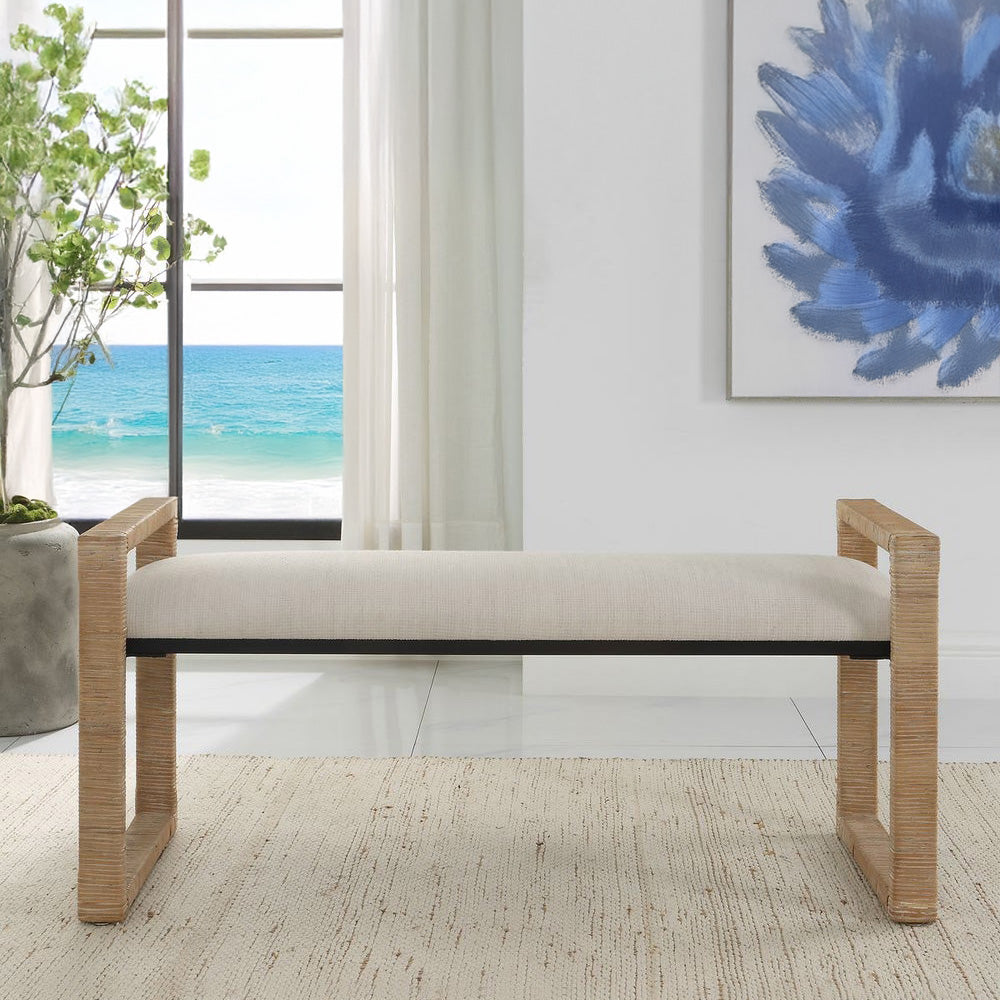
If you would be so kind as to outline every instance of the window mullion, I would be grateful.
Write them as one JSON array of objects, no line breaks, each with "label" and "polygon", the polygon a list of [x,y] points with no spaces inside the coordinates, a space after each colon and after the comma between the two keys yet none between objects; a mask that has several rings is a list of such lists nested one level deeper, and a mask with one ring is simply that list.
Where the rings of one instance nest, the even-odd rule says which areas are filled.
[{"label": "window mullion", "polygon": [[183,23],[183,0],[168,0],[167,48],[168,52],[168,215],[171,222],[168,232],[171,262],[166,281],[168,336],[168,427],[169,449],[168,484],[170,495],[178,497],[178,518],[183,518],[183,287],[184,220],[183,77],[184,28]]},{"label": "window mullion", "polygon": [[[265,29],[231,28],[207,28],[205,29],[190,29],[186,34],[186,38],[200,40],[277,40],[300,39],[343,39],[343,30],[332,28],[283,28]],[[153,28],[98,28],[93,32],[96,39],[164,39],[169,33],[163,29]]]}]

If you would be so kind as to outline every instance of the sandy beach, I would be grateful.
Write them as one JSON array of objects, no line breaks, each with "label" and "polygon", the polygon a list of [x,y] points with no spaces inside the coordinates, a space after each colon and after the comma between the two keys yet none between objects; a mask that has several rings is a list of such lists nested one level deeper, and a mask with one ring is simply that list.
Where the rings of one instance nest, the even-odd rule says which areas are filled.
[{"label": "sandy beach", "polygon": [[[338,478],[288,481],[234,479],[218,477],[189,477],[184,482],[184,514],[191,518],[340,518],[342,511],[342,480]],[[166,481],[150,479],[128,479],[89,475],[75,471],[57,471],[55,478],[56,508],[78,518],[107,517],[141,498],[167,495]]]}]

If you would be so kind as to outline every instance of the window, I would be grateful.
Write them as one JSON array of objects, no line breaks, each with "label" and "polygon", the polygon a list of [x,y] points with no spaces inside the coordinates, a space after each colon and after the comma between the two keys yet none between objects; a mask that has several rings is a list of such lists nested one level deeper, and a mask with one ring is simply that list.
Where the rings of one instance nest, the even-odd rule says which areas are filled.
[{"label": "window", "polygon": [[[169,167],[172,218],[191,214],[206,219],[227,241],[226,251],[212,264],[191,261],[173,269],[165,307],[155,312],[132,310],[104,326],[114,366],[99,363],[54,397],[54,455],[57,500],[65,516],[82,521],[107,516],[141,496],[171,493],[181,498],[181,537],[339,537],[341,504],[342,326],[342,39],[340,3],[316,0],[84,0],[84,11],[97,28],[85,85],[96,93],[136,76],[170,99],[170,111],[154,140]],[[211,176],[201,183],[187,178],[190,152],[203,147],[211,151]]]}]

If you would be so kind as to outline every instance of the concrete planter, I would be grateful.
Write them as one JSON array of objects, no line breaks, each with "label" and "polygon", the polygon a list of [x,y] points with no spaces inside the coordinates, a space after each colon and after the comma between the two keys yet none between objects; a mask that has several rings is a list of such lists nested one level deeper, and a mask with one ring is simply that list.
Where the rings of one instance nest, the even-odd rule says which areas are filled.
[{"label": "concrete planter", "polygon": [[0,736],[26,735],[58,729],[75,723],[78,718],[78,623],[77,530],[57,519],[21,525],[0,525]]}]

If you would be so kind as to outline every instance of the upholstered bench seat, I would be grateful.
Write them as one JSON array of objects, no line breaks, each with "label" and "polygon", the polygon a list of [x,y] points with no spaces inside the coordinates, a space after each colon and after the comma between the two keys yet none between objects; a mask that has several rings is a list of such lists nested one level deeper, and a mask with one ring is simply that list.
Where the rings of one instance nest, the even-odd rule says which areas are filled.
[{"label": "upholstered bench seat", "polygon": [[889,579],[856,558],[815,555],[628,555],[587,553],[296,551],[188,555],[155,561],[132,574],[128,582],[127,629],[129,638],[453,640],[686,640],[764,642],[889,641]]}]

